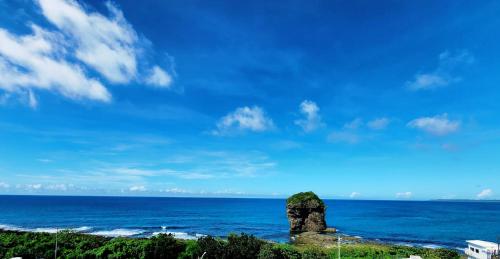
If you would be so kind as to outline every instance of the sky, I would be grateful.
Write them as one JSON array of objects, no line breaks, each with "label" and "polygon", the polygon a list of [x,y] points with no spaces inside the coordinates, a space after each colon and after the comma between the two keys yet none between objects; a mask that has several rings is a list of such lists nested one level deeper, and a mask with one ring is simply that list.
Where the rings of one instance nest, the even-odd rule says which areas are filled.
[{"label": "sky", "polygon": [[299,191],[313,191],[325,198],[348,199],[500,199],[500,44],[500,1],[286,1],[244,1],[158,0],[138,1],[0,0],[0,194],[167,196],[233,197],[285,197]]}]

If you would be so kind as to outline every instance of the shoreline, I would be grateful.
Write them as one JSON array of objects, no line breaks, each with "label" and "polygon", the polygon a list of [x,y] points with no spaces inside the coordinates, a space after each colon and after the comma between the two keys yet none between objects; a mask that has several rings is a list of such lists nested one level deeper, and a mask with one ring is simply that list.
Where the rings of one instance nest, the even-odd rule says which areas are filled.
[{"label": "shoreline", "polygon": [[[39,227],[33,228],[21,227],[8,224],[0,224],[0,232],[5,231],[10,231],[24,233],[41,233],[52,234],[64,232],[71,232],[77,234],[102,237],[105,238],[127,238],[136,239],[151,238],[160,234],[172,234],[176,239],[183,240],[196,240],[202,237],[211,236],[207,234],[176,231],[171,228],[165,226],[161,226],[157,228],[151,228],[150,230],[138,228],[129,228],[99,229],[89,226],[71,227],[67,228],[45,227]],[[425,240],[414,241],[406,239],[392,239],[369,237],[364,237],[357,235],[351,235],[340,232],[333,234],[325,234],[331,236],[340,236],[348,241],[341,244],[373,244],[387,246],[402,246],[416,248],[439,249],[439,248],[455,250],[463,253],[464,247],[443,244]],[[295,235],[290,235],[289,240],[283,242],[271,239],[255,236],[258,238],[270,242],[280,244],[293,244]],[[228,233],[227,235],[213,237],[225,239],[232,233]]]},{"label": "shoreline", "polygon": [[[266,259],[283,258],[287,259],[312,258],[324,259],[341,257],[350,258],[407,258],[413,255],[417,255],[423,258],[449,259],[453,258],[460,259],[465,258],[462,252],[451,249],[410,247],[366,241],[353,241],[358,238],[345,239],[338,247],[337,238],[333,236],[323,236],[315,241],[323,242],[325,237],[330,240],[326,243],[310,242],[297,242],[286,244],[271,242],[245,233],[237,234],[231,234],[225,239],[209,236],[205,236],[195,240],[183,240],[169,234],[160,234],[148,238],[118,237],[108,237],[68,231],[53,233],[0,230],[0,257],[12,258],[10,257],[77,258],[179,258],[185,259],[192,258],[198,258],[204,254],[209,254],[209,258],[253,258]],[[321,235],[317,233],[306,232],[300,234]]]}]

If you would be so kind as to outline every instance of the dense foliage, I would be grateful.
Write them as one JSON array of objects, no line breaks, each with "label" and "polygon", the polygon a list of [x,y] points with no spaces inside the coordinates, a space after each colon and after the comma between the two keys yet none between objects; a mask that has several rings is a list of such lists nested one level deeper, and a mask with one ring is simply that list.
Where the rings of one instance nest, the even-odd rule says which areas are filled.
[{"label": "dense foliage", "polygon": [[[225,240],[208,236],[195,240],[178,240],[171,235],[161,234],[151,238],[111,238],[67,232],[60,232],[57,236],[58,247],[57,258],[80,258],[84,259],[97,258],[169,258],[196,259],[204,255],[204,259],[258,258],[263,259],[307,259],[338,258],[337,248],[322,248],[310,246],[300,246],[270,243],[246,234],[236,235],[231,235]],[[0,258],[21,257],[25,259],[38,258],[54,258],[55,238],[56,234],[7,231],[0,230]],[[411,255],[419,255],[425,258],[439,259],[460,258],[459,254],[455,251],[446,249],[433,249],[375,244],[354,244],[341,246],[341,258],[407,258]]]},{"label": "dense foliage", "polygon": [[295,194],[291,196],[287,199],[287,206],[299,206],[311,201],[316,202],[321,206],[324,207],[324,203],[315,193],[310,191],[311,192],[302,192]]}]

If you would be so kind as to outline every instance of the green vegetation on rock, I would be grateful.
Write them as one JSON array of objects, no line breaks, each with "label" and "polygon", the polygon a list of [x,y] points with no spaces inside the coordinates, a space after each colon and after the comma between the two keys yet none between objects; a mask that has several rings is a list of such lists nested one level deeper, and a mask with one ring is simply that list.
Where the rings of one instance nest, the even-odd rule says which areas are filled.
[{"label": "green vegetation on rock", "polygon": [[317,202],[317,204],[323,207],[325,206],[323,201],[313,192],[309,191],[311,192],[302,192],[295,194],[291,196],[287,199],[287,206],[299,207],[304,206],[312,202]]}]

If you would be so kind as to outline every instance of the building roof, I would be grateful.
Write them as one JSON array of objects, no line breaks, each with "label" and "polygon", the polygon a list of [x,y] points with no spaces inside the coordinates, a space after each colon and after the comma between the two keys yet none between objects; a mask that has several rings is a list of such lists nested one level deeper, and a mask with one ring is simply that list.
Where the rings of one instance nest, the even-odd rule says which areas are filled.
[{"label": "building roof", "polygon": [[477,240],[467,240],[466,242],[473,245],[479,246],[485,248],[491,248],[495,249],[499,246],[497,245],[499,244],[491,242],[487,241]]}]

